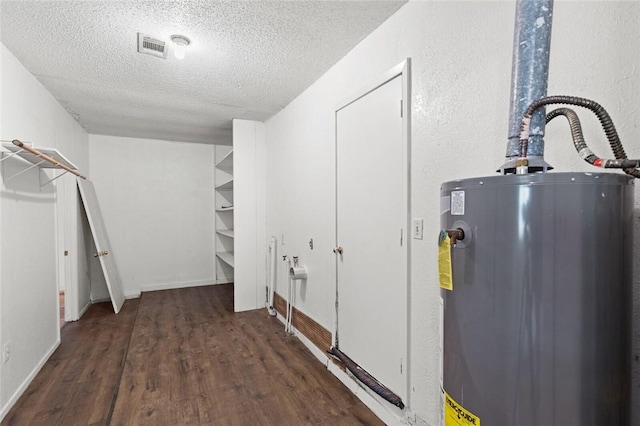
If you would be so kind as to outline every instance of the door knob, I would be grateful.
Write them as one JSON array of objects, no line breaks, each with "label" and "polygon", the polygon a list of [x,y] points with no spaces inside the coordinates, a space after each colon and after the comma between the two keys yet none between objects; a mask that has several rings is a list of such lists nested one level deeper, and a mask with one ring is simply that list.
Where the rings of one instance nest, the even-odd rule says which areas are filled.
[{"label": "door knob", "polygon": [[343,248],[341,247],[337,247],[333,249],[333,252],[338,254],[342,254],[343,252]]}]

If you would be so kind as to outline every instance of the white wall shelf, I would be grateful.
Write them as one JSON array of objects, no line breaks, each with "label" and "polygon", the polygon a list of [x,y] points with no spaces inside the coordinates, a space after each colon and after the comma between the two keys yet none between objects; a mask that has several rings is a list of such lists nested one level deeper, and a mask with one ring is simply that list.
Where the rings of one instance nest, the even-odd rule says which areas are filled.
[{"label": "white wall shelf", "polygon": [[234,231],[232,230],[217,230],[216,232],[221,235],[231,238],[234,238]]},{"label": "white wall shelf", "polygon": [[233,179],[231,179],[215,187],[215,189],[219,191],[226,190],[233,190]]},{"label": "white wall shelf", "polygon": [[57,150],[53,148],[46,148],[42,147],[38,149],[33,148],[33,147],[18,140],[10,141],[1,141],[2,155],[0,162],[12,157],[16,156],[32,165],[10,177],[5,177],[4,180],[6,182],[17,176],[22,174],[33,168],[37,167],[43,169],[61,169],[62,173],[54,177],[40,186],[43,186],[55,180],[68,172],[69,172],[83,179],[87,179],[78,170],[76,166],[72,163]]},{"label": "white wall shelf", "polygon": [[233,151],[230,151],[229,153],[224,156],[221,160],[216,163],[215,167],[220,170],[230,171],[233,167]]},{"label": "white wall shelf", "polygon": [[215,227],[216,233],[215,237],[216,253],[216,283],[229,283],[234,281],[234,257],[235,241],[234,222],[235,218],[234,205],[233,147],[221,146],[217,146],[215,152],[214,171],[215,181],[214,185],[215,191]]},{"label": "white wall shelf", "polygon": [[216,256],[225,263],[233,268],[234,266],[234,256],[233,252],[218,252],[217,251]]}]

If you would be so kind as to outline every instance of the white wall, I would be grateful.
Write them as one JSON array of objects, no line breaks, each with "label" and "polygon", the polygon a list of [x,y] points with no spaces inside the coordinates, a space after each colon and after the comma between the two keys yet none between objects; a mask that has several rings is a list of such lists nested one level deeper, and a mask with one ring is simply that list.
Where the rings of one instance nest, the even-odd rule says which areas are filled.
[{"label": "white wall", "polygon": [[[34,169],[16,178],[6,181],[13,173],[24,169],[24,163],[15,159],[7,159],[1,166],[3,185],[0,194],[0,295],[0,340],[2,344],[11,342],[11,357],[7,364],[0,364],[0,420],[20,395],[59,342],[58,299],[58,276],[64,279],[63,286],[74,291],[77,286],[88,287],[88,281],[78,273],[77,216],[77,201],[74,176],[67,175],[43,187],[39,185],[54,173]],[[0,104],[0,140],[19,139],[32,142],[37,146],[55,147],[86,173],[88,162],[87,134],[39,82],[19,62],[4,46],[0,44],[1,81]],[[62,249],[68,249],[70,256],[63,260]]]},{"label": "white wall", "polygon": [[89,135],[91,175],[103,215],[112,251],[127,297],[134,297],[145,291],[211,284],[215,283],[214,268],[214,205],[213,201],[214,145],[95,135]]},{"label": "white wall", "polygon": [[[408,57],[412,57],[412,131],[411,216],[424,218],[424,240],[411,240],[410,337],[410,387],[409,408],[418,424],[438,425],[440,412],[438,287],[435,236],[439,229],[439,191],[441,182],[475,176],[492,175],[503,162],[507,137],[513,24],[515,11],[515,2],[415,2],[407,4],[369,36],[282,111],[266,122],[267,164],[267,235],[285,236],[285,244],[279,247],[279,253],[296,254],[314,272],[309,277],[305,297],[297,300],[297,307],[330,330],[335,329],[335,258],[331,250],[335,243],[335,189],[334,109],[347,95]],[[639,30],[640,2],[555,2],[549,93],[578,95],[593,98],[608,108],[616,123],[631,158],[640,157],[638,120],[640,84]],[[548,131],[546,159],[560,171],[593,170],[575,155],[566,126],[554,124]],[[595,120],[584,118],[586,135],[594,150],[604,155],[610,152]],[[635,355],[640,353],[640,337],[640,274],[635,273]],[[634,360],[634,424],[640,424],[640,362]],[[286,295],[286,275],[280,273],[277,286],[278,294]],[[640,240],[636,237],[636,271],[640,271]],[[308,246],[309,237],[316,242],[312,252]],[[640,207],[640,194],[636,194],[636,202]]]},{"label": "white wall", "polygon": [[234,221],[235,233],[234,308],[236,312],[264,307],[266,296],[265,288],[266,284],[266,275],[265,260],[266,256],[265,219],[265,161],[264,124],[260,122],[234,119],[233,124],[234,174]]}]

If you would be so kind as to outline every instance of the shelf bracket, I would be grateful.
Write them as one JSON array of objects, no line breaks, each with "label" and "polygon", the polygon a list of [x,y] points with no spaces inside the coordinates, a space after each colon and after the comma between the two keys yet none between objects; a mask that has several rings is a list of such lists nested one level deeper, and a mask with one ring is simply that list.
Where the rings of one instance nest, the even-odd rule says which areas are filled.
[{"label": "shelf bracket", "polygon": [[45,160],[40,161],[40,162],[33,164],[25,169],[13,175],[8,178],[4,179],[4,182],[7,182],[16,177],[23,174],[36,167],[37,167],[43,163],[44,163]]},{"label": "shelf bracket", "polygon": [[47,182],[43,183],[40,184],[40,187],[43,187],[52,182],[63,176],[69,172],[65,170],[66,171],[64,171],[56,176],[48,180]]},{"label": "shelf bracket", "polygon": [[2,152],[2,158],[0,158],[0,162],[4,161],[9,158],[13,157],[24,151],[25,150],[21,149],[20,150],[13,152],[8,153],[4,152]]}]

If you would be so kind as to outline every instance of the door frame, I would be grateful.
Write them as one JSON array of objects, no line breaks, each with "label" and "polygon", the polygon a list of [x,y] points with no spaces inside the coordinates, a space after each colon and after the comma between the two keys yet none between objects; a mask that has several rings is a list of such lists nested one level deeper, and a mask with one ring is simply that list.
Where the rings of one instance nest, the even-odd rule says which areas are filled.
[{"label": "door frame", "polygon": [[[338,118],[338,113],[343,109],[399,76],[402,78],[402,152],[403,165],[402,200],[404,220],[403,262],[402,269],[405,275],[398,280],[405,283],[405,337],[404,358],[406,362],[405,384],[406,406],[409,407],[410,395],[410,329],[410,244],[409,229],[411,229],[410,220],[410,188],[411,165],[410,157],[411,143],[411,58],[406,58],[405,60],[351,94],[336,106],[334,112],[334,160],[335,168],[334,172],[335,186],[335,247],[339,246],[338,235]],[[335,327],[332,336],[332,346],[339,346],[338,325],[339,315],[338,255],[336,256],[335,287]]]}]

